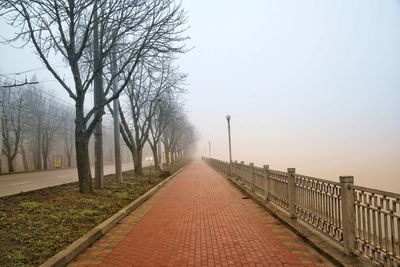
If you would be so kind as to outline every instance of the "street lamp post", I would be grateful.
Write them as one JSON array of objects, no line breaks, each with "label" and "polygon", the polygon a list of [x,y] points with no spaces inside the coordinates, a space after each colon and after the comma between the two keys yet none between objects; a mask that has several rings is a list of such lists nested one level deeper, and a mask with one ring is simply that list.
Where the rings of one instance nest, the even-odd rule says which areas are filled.
[{"label": "street lamp post", "polygon": [[228,129],[229,143],[229,161],[230,165],[232,161],[231,143],[231,138],[230,125],[230,121],[231,117],[232,116],[228,115],[226,117],[228,125]]},{"label": "street lamp post", "polygon": [[211,144],[209,140],[209,157],[211,160]]},{"label": "street lamp post", "polygon": [[231,169],[232,159],[231,144],[231,140],[230,125],[230,121],[231,117],[232,116],[228,115],[226,117],[228,125],[228,129],[229,145],[229,176],[231,176]]}]

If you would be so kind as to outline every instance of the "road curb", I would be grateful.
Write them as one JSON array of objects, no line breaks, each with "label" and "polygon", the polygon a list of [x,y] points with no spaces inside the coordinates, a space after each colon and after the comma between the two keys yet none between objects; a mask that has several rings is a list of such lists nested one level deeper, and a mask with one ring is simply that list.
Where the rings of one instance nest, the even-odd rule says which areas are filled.
[{"label": "road curb", "polygon": [[188,166],[191,163],[189,162],[166,179],[155,186],[138,198],[109,218],[97,226],[80,238],[75,241],[67,247],[39,266],[42,267],[59,267],[66,266],[70,262],[78,255],[104,235],[111,229],[119,222],[137,208],[158,191]]}]

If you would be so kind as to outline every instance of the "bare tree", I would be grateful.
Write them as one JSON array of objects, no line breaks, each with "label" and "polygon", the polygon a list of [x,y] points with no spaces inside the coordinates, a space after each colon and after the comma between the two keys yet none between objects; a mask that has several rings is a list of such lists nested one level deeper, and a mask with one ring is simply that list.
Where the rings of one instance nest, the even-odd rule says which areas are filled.
[{"label": "bare tree", "polygon": [[46,99],[43,94],[42,89],[35,85],[26,88],[25,100],[24,109],[24,115],[22,116],[23,122],[23,142],[21,149],[22,156],[24,157],[25,147],[25,141],[30,147],[31,156],[35,165],[32,167],[36,170],[41,170],[43,166],[42,154],[43,128],[43,121],[47,115],[44,109],[46,103]]},{"label": "bare tree", "polygon": [[[186,38],[181,36],[183,30],[181,26],[185,23],[184,13],[180,5],[175,5],[172,0],[133,1],[125,0],[98,0],[76,1],[50,0],[33,1],[27,0],[3,0],[0,4],[3,15],[9,14],[9,24],[20,29],[15,38],[8,41],[22,39],[33,44],[38,55],[47,68],[75,102],[75,143],[80,192],[92,192],[92,186],[88,143],[96,125],[103,115],[103,107],[119,96],[129,82],[132,75],[135,70],[140,58],[170,51],[178,51],[184,48],[176,44]],[[91,47],[93,32],[96,27],[100,27],[102,33],[99,40],[100,62],[105,66],[112,50],[117,47],[118,70],[109,76],[108,84],[104,86],[104,98],[85,113],[85,98],[96,74],[102,69],[94,68]],[[49,56],[50,52],[54,52],[62,56],[68,65],[73,77],[73,87],[66,83],[54,67]],[[111,92],[111,86],[114,79],[122,81],[117,91]],[[98,18],[94,19],[97,11]]]},{"label": "bare tree", "polygon": [[194,146],[198,139],[198,135],[196,130],[194,126],[189,122],[183,109],[182,105],[177,105],[177,108],[173,109],[168,117],[168,122],[166,127],[162,134],[161,138],[164,148],[166,163],[169,164],[179,159],[188,158],[192,151]]},{"label": "bare tree", "polygon": [[167,128],[169,123],[171,122],[173,117],[178,109],[179,109],[177,101],[173,96],[167,96],[160,99],[162,100],[158,102],[158,106],[156,110],[155,115],[151,122],[150,127],[150,134],[148,140],[150,146],[153,153],[154,163],[156,168],[158,169],[160,168],[159,163],[159,159],[161,155],[160,152],[159,145],[161,141],[161,138],[164,132]]},{"label": "bare tree", "polygon": [[148,138],[148,142],[152,151],[155,168],[159,170],[160,168],[159,164],[160,164],[159,160],[160,156],[159,145],[162,133],[163,133],[167,126],[168,121],[167,117],[168,115],[167,110],[168,108],[166,104],[162,103],[160,103],[158,108],[155,113],[155,115],[151,122],[150,127],[150,134]]},{"label": "bare tree", "polygon": [[52,149],[56,136],[63,134],[60,131],[61,125],[67,122],[64,121],[63,110],[62,106],[58,103],[54,101],[50,98],[46,98],[42,107],[41,113],[45,116],[41,116],[42,124],[41,122],[42,127],[41,140],[41,150],[43,162],[43,169],[48,169],[48,164],[50,161],[49,155]]},{"label": "bare tree", "polygon": [[178,133],[179,129],[179,121],[184,119],[182,118],[184,118],[182,113],[181,110],[174,110],[174,114],[173,112],[170,117],[169,115],[169,120],[166,128],[163,132],[162,135],[161,140],[164,146],[165,160],[167,165],[172,163],[174,160],[173,156],[174,152],[174,148],[176,145],[176,137]]},{"label": "bare tree", "polygon": [[66,109],[65,108],[63,117],[64,116],[65,120],[62,126],[64,146],[64,150],[67,160],[67,167],[72,167],[72,154],[74,147],[74,130],[73,132],[74,124],[73,119],[74,115],[72,111],[68,109]]},{"label": "bare tree", "polygon": [[[38,115],[42,106],[41,96],[37,91],[35,86],[29,86],[23,89],[27,91],[26,92],[24,98],[23,114],[21,117],[22,124],[22,128],[20,142],[20,154],[21,152],[23,166],[25,171],[32,169],[37,167],[37,159],[42,156],[37,154],[31,155],[32,149],[34,146],[37,150],[38,144],[40,147],[40,142],[36,135],[38,130],[37,127]],[[37,78],[33,75],[32,80],[34,80]],[[33,160],[34,164],[30,164]],[[13,89],[16,90],[22,90],[20,89]]]},{"label": "bare tree", "polygon": [[[126,92],[128,100],[128,112],[129,116],[127,119],[121,107],[119,110],[122,125],[121,130],[122,137],[131,152],[134,164],[135,174],[138,175],[143,175],[142,162],[142,155],[143,147],[148,138],[150,127],[151,118],[154,115],[158,100],[162,93],[159,87],[154,85],[155,81],[152,76],[152,69],[141,63],[127,87]],[[129,122],[131,122],[132,127],[129,126]]]},{"label": "bare tree", "polygon": [[18,153],[18,149],[20,141],[21,135],[22,124],[21,119],[23,114],[24,96],[25,90],[17,91],[12,91],[16,89],[10,88],[3,88],[0,92],[2,119],[1,124],[2,122],[2,142],[3,144],[2,149],[2,153],[4,153],[7,158],[8,164],[8,172],[14,172],[14,161]]},{"label": "bare tree", "polygon": [[185,120],[181,122],[180,127],[181,128],[177,137],[176,147],[175,151],[178,159],[188,159],[190,155],[193,151],[194,150],[194,146],[198,139],[198,134],[194,126],[186,119]]},{"label": "bare tree", "polygon": [[22,160],[24,171],[29,171],[29,165],[28,161],[27,154],[25,146],[25,139],[23,137],[23,133],[20,140],[20,151],[22,158]]}]

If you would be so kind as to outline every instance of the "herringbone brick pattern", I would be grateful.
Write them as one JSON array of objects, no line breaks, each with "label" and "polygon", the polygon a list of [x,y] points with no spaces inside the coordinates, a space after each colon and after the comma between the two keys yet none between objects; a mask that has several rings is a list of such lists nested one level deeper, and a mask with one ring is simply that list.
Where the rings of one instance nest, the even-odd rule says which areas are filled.
[{"label": "herringbone brick pattern", "polygon": [[107,234],[73,261],[70,266],[215,266],[331,266],[329,262],[313,250],[271,216],[249,199],[242,199],[242,194],[221,176],[202,162],[195,162],[174,178],[171,182],[137,210],[133,212]]}]

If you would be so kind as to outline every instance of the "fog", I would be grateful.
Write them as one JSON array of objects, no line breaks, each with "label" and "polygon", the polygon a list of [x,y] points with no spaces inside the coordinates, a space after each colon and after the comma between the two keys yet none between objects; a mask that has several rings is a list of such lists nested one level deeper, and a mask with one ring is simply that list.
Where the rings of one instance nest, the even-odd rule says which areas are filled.
[{"label": "fog", "polygon": [[[237,1],[183,0],[183,5],[188,14],[189,36],[188,47],[194,48],[179,58],[180,69],[188,74],[186,111],[201,135],[198,145],[198,155],[208,155],[208,142],[211,142],[211,157],[228,161],[228,137],[226,115],[231,114],[232,146],[233,160],[253,162],[257,165],[269,164],[271,169],[284,170],[289,167],[295,167],[298,173],[338,181],[340,175],[354,175],[356,184],[400,193],[400,108],[398,103],[400,96],[400,1],[347,1],[291,0],[277,1],[261,0]],[[0,73],[10,73],[39,68],[35,73],[40,81],[52,88],[57,95],[69,101],[65,93],[45,70],[30,47],[18,50],[2,44],[0,50]],[[9,28],[1,22],[0,27],[2,34],[11,33]],[[19,79],[34,73],[28,72]]]},{"label": "fog", "polygon": [[211,141],[211,153],[214,158],[228,160],[228,140],[226,115],[231,114],[232,146],[233,160],[253,162],[257,165],[269,164],[272,169],[285,170],[289,167],[295,167],[298,173],[339,181],[340,175],[354,175],[356,184],[400,192],[400,108],[398,102],[400,94],[400,1],[245,1],[193,1],[185,0],[184,4],[189,16],[191,42],[195,49],[182,57],[182,69],[189,73],[188,109],[202,136],[199,146],[199,154],[208,155],[208,142]]}]

